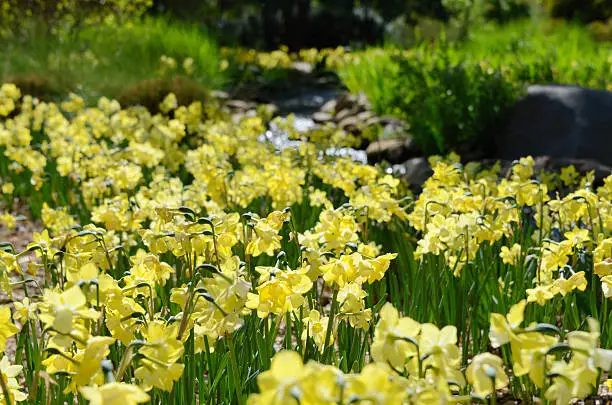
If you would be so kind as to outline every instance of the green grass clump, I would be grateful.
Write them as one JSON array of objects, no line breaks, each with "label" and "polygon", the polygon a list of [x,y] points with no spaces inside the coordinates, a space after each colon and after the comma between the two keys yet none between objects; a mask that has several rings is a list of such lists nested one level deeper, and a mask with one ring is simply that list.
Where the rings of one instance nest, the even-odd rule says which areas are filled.
[{"label": "green grass clump", "polygon": [[599,89],[612,89],[612,45],[603,43],[597,43],[584,27],[555,22],[536,23],[530,22],[520,22],[502,26],[486,26],[473,32],[470,40],[464,43],[450,43],[443,39],[433,43],[424,43],[410,50],[388,49],[369,49],[356,55],[339,69],[340,76],[351,92],[365,92],[377,113],[395,115],[410,123],[412,134],[427,154],[444,153],[454,150],[461,152],[461,148],[470,145],[487,145],[491,129],[503,119],[503,114],[530,84],[570,84]]},{"label": "green grass clump", "polygon": [[[195,25],[179,24],[162,18],[148,18],[123,25],[103,25],[88,27],[67,33],[50,34],[44,26],[33,24],[24,33],[10,38],[1,45],[0,49],[6,57],[0,67],[0,76],[5,80],[12,77],[32,74],[44,77],[57,84],[67,92],[74,91],[92,100],[101,96],[116,96],[138,82],[162,76],[187,75],[199,85],[211,89],[225,82],[219,68],[220,56],[216,42],[204,31]],[[162,55],[174,59],[175,66],[162,66]],[[184,64],[189,57],[191,66],[185,69]]]}]

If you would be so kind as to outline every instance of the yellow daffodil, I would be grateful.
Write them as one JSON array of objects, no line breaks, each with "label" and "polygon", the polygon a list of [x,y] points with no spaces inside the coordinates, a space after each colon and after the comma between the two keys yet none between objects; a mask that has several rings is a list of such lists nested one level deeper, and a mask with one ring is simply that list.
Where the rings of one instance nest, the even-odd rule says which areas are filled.
[{"label": "yellow daffodil", "polygon": [[418,347],[415,343],[418,335],[421,329],[421,324],[408,317],[400,317],[398,312],[391,303],[387,303],[382,308],[380,312],[380,317],[375,330],[374,340],[371,347],[371,354],[373,359],[378,362],[389,363],[397,369],[402,370],[407,369],[413,375],[417,369],[417,365],[418,359],[415,357],[418,351]]},{"label": "yellow daffodil", "polygon": [[477,355],[473,358],[466,371],[467,380],[472,387],[472,391],[479,396],[485,397],[493,393],[495,390],[499,390],[507,386],[508,382],[508,378],[503,368],[503,361],[498,357],[489,353],[482,353]]},{"label": "yellow daffodil", "polygon": [[112,382],[96,387],[90,387],[90,386],[79,388],[84,398],[88,400],[90,405],[133,405],[148,402],[150,398],[142,389],[135,385],[124,383]]},{"label": "yellow daffodil", "polygon": [[11,322],[11,311],[9,307],[5,305],[0,307],[0,351],[5,351],[7,339],[11,337],[17,333],[20,329]]},{"label": "yellow daffodil", "polygon": [[22,365],[11,365],[7,356],[3,356],[0,362],[0,378],[2,378],[7,389],[9,398],[6,398],[4,391],[0,391],[0,402],[5,404],[25,401],[27,399],[27,395],[22,390],[22,385],[18,382],[16,377],[22,372]]}]

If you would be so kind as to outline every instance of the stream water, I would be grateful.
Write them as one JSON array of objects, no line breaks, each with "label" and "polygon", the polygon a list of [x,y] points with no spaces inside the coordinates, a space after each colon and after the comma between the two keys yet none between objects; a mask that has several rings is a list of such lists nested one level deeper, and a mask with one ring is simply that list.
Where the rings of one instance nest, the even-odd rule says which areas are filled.
[{"label": "stream water", "polygon": [[[317,111],[327,102],[337,97],[341,92],[337,90],[322,89],[313,91],[303,92],[293,96],[274,101],[281,113],[282,120],[285,120],[287,115],[294,114],[293,126],[298,132],[304,133],[317,127],[312,115]],[[267,131],[258,138],[262,142],[266,141],[273,144],[278,151],[290,147],[296,148],[301,142],[289,139],[287,132],[279,127],[276,123],[271,123]],[[335,156],[348,157],[358,162],[367,163],[367,155],[365,151],[351,148],[328,148],[325,153],[327,156]]]}]

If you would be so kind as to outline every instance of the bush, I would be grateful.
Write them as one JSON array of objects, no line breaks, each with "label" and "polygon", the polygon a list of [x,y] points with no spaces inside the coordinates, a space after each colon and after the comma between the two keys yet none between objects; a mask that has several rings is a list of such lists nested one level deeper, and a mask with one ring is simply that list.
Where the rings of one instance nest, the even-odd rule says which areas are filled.
[{"label": "bush", "polygon": [[596,40],[604,42],[605,41],[612,42],[612,17],[606,22],[596,21],[590,24],[589,25],[589,29],[591,33],[592,33]]},{"label": "bush", "polygon": [[66,92],[71,90],[70,87],[64,87],[61,85],[51,77],[34,74],[10,75],[4,78],[2,82],[15,84],[20,89],[22,94],[26,94],[44,101],[54,101],[59,99]]},{"label": "bush", "polygon": [[429,60],[402,58],[399,62],[399,74],[394,84],[393,98],[391,102],[400,110],[409,123],[412,135],[426,154],[444,153],[453,150],[461,154],[477,150],[486,154],[492,146],[486,131],[494,126],[521,93],[522,87],[508,80],[501,70],[468,61],[453,62],[443,55],[433,57]]},{"label": "bush", "polygon": [[453,150],[460,152],[473,151],[475,146],[488,148],[485,133],[522,92],[521,86],[512,81],[498,68],[460,58],[450,50],[435,50],[425,45],[415,52],[388,51],[375,53],[371,50],[367,57],[362,57],[356,62],[347,65],[341,69],[341,78],[352,92],[363,91],[371,101],[377,114],[394,115],[409,122],[411,134],[426,154],[444,153]]},{"label": "bush", "polygon": [[561,18],[569,20],[577,20],[581,22],[586,23],[598,20],[600,21],[604,21],[612,17],[612,3],[607,0],[548,0],[545,3],[547,9],[553,18]]},{"label": "bush", "polygon": [[134,85],[118,96],[117,99],[123,107],[135,106],[139,105],[145,107],[153,114],[160,112],[159,105],[169,93],[173,93],[177,99],[177,104],[187,106],[196,101],[200,101],[205,102],[208,98],[208,90],[190,78],[182,76],[177,76],[172,78],[159,78],[144,80]]},{"label": "bush", "polygon": [[152,0],[116,0],[94,1],[70,0],[0,0],[0,36],[7,36],[17,34],[28,25],[28,20],[32,18],[43,22],[51,30],[80,28],[84,26],[105,23],[112,20],[116,22],[124,22],[140,16],[145,13],[152,4]]},{"label": "bush", "polygon": [[426,153],[442,153],[451,150],[472,152],[475,144],[485,153],[489,146],[489,128],[495,128],[496,121],[504,119],[503,113],[528,85],[557,83],[578,85],[591,88],[612,90],[610,47],[596,42],[586,28],[559,22],[545,22],[537,25],[521,22],[500,26],[491,25],[477,28],[467,42],[449,44],[442,40],[433,43],[424,43],[408,51],[393,49],[372,49],[352,55],[350,61],[340,68],[339,74],[352,93],[365,92],[378,114],[393,115],[406,120],[411,126],[412,134]]}]

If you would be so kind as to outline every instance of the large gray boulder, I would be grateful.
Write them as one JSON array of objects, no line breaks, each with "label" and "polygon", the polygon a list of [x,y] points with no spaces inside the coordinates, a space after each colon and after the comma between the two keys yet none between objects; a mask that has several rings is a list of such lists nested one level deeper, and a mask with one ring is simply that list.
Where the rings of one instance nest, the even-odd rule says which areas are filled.
[{"label": "large gray boulder", "polygon": [[574,86],[552,85],[536,85],[528,87],[526,96],[518,101],[510,113],[506,128],[497,135],[496,142],[497,157],[503,159],[516,159],[526,155],[539,156],[549,156],[555,158],[592,159],[612,167],[612,92],[587,89]]}]

